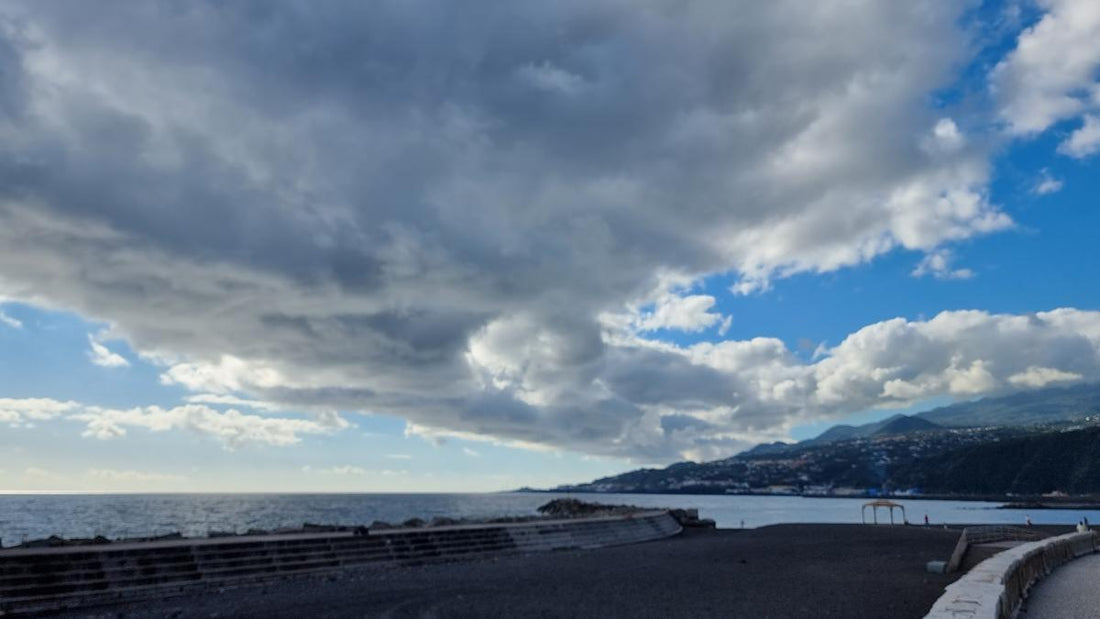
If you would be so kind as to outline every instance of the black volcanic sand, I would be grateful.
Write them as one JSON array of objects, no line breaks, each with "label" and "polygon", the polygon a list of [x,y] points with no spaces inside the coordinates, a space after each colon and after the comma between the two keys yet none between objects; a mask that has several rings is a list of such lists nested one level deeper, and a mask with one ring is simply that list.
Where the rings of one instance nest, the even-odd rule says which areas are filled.
[{"label": "black volcanic sand", "polygon": [[926,561],[948,559],[961,531],[919,526],[778,525],[745,531],[727,530],[693,532],[663,541],[593,550],[579,550],[417,566],[356,568],[334,575],[293,578],[274,583],[192,593],[158,601],[88,609],[93,615],[117,617],[309,617],[741,617],[764,618],[799,617],[889,618],[922,617],[955,577],[926,573]]}]

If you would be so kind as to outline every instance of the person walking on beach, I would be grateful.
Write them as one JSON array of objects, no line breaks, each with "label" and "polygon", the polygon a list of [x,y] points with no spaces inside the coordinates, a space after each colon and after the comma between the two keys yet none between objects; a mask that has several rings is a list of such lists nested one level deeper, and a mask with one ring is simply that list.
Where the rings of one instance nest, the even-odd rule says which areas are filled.
[{"label": "person walking on beach", "polygon": [[924,525],[927,526],[929,525],[929,518],[927,514],[925,514],[924,517]]},{"label": "person walking on beach", "polygon": [[1027,527],[1032,527],[1032,521],[1030,517],[1030,515],[1025,515],[1025,522]]}]

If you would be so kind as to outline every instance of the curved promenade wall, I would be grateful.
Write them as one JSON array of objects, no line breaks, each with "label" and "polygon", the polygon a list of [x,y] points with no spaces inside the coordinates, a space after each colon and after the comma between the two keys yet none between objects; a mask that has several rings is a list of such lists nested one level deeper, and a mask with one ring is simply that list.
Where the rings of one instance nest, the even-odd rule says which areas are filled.
[{"label": "curved promenade wall", "polygon": [[980,563],[954,583],[948,586],[924,619],[958,619],[963,617],[977,619],[1006,619],[1015,616],[1030,587],[1062,564],[1098,550],[1098,538],[1095,531],[1073,533],[1021,545],[1004,551]]},{"label": "curved promenade wall", "polygon": [[127,600],[160,597],[204,585],[219,586],[272,579],[286,575],[328,571],[364,564],[406,564],[504,554],[540,552],[574,548],[593,548],[650,541],[680,534],[682,527],[667,511],[659,511],[612,517],[432,527],[373,531],[366,535],[345,532],[188,539],[75,547],[0,550],[0,615],[80,607]]}]

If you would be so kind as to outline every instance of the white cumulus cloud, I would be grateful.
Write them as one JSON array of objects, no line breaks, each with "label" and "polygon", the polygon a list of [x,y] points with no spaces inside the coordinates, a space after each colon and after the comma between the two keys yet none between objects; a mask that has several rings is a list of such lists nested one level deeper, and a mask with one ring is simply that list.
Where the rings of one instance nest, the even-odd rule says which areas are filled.
[{"label": "white cumulus cloud", "polygon": [[681,296],[674,294],[664,294],[656,302],[652,310],[640,314],[636,319],[636,327],[642,331],[652,331],[660,329],[669,329],[698,332],[723,322],[724,318],[722,314],[711,311],[717,300],[711,295],[691,295]]},{"label": "white cumulus cloud", "polygon": [[22,328],[23,325],[21,321],[10,316],[0,311],[0,323],[9,327],[17,329]]},{"label": "white cumulus cloud", "polygon": [[69,417],[87,424],[83,436],[106,440],[125,436],[129,428],[140,428],[154,432],[185,430],[219,439],[226,448],[234,449],[253,444],[284,446],[298,443],[304,434],[327,434],[346,427],[347,422],[337,417],[330,419],[331,423],[310,419],[276,418],[245,414],[233,409],[221,411],[205,406],[189,404],[168,409],[155,406],[122,410],[88,407]]},{"label": "white cumulus cloud", "polygon": [[1037,388],[1060,382],[1070,382],[1080,380],[1083,376],[1077,373],[1064,371],[1054,368],[1035,366],[1031,366],[1022,372],[1013,375],[1008,378],[1009,382],[1015,385],[1024,387]]},{"label": "white cumulus cloud", "polygon": [[935,123],[932,133],[934,140],[930,146],[935,150],[941,150],[947,152],[957,151],[965,145],[966,141],[965,137],[962,133],[953,119],[947,118],[942,118]]},{"label": "white cumulus cloud", "polygon": [[1038,5],[1044,11],[1039,21],[1019,34],[1015,49],[996,65],[990,76],[994,93],[1000,104],[1000,115],[1012,133],[1033,135],[1060,121],[1076,117],[1100,104],[1100,85],[1097,74],[1100,64],[1100,6],[1092,0],[1039,0]]},{"label": "white cumulus cloud", "polygon": [[1077,158],[1083,158],[1094,154],[1100,150],[1100,117],[1090,114],[1084,117],[1082,125],[1072,133],[1068,139],[1059,145],[1058,152]]},{"label": "white cumulus cloud", "polygon": [[93,335],[89,334],[88,339],[90,348],[88,352],[88,356],[92,363],[98,366],[110,368],[127,367],[130,365],[129,361],[120,355],[112,351],[99,341]]},{"label": "white cumulus cloud", "polygon": [[1063,181],[1052,176],[1047,168],[1043,168],[1040,172],[1040,177],[1034,188],[1033,192],[1038,195],[1044,195],[1056,193],[1062,189],[1064,185]]},{"label": "white cumulus cloud", "polygon": [[34,422],[54,419],[78,408],[80,403],[69,401],[62,401],[46,398],[0,398],[0,423],[6,423],[15,426],[23,426]]},{"label": "white cumulus cloud", "polygon": [[938,279],[971,279],[975,273],[969,268],[952,268],[954,256],[950,250],[942,249],[931,252],[925,255],[912,272],[913,277],[921,277],[930,275]]}]

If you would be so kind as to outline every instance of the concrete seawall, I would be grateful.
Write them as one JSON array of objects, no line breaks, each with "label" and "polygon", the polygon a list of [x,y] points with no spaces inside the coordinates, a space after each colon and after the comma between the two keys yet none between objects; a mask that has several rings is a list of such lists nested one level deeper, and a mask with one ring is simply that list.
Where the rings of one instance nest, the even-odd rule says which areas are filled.
[{"label": "concrete seawall", "polygon": [[1095,532],[1068,534],[1021,545],[1002,552],[980,563],[954,583],[945,588],[945,592],[935,603],[924,619],[956,619],[963,617],[974,619],[1006,619],[1015,616],[1030,587],[1062,564],[1098,550],[1098,538]]},{"label": "concrete seawall", "polygon": [[41,549],[13,549],[0,552],[0,615],[79,607],[128,600],[162,597],[200,586],[221,586],[266,580],[287,575],[329,571],[364,564],[401,564],[453,560],[491,555],[541,552],[574,548],[594,548],[642,542],[673,536],[683,531],[679,523],[666,511],[612,517],[372,531],[368,536],[349,533],[322,533],[179,540]]}]

